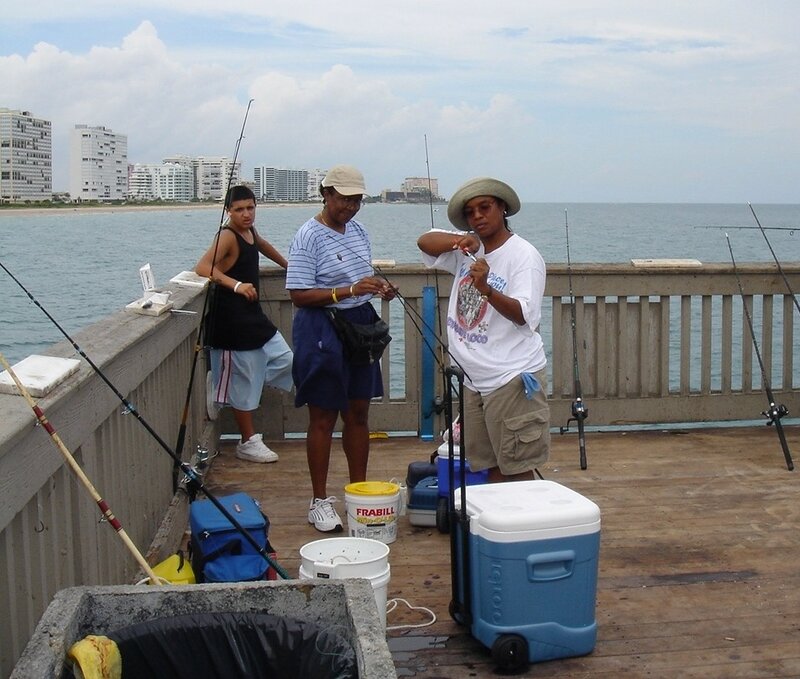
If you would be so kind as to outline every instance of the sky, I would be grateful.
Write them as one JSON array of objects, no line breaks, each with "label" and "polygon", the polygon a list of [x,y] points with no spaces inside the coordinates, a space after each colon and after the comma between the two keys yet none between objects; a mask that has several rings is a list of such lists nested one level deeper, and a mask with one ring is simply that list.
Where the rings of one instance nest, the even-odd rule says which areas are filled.
[{"label": "sky", "polygon": [[601,1],[545,0],[407,0],[392,3],[361,0],[265,2],[261,0],[73,0],[30,0],[5,4],[0,25],[0,107],[23,110],[53,122],[53,190],[68,190],[69,131],[77,124],[101,125],[128,137],[128,162],[152,163],[177,154],[233,157],[238,145],[243,177],[251,179],[255,165],[311,169],[349,162],[364,171],[368,194],[399,186],[407,176],[438,178],[440,193],[449,197],[469,177],[490,175],[510,183],[525,202],[613,202],[800,203],[800,3],[795,0],[605,0]]}]

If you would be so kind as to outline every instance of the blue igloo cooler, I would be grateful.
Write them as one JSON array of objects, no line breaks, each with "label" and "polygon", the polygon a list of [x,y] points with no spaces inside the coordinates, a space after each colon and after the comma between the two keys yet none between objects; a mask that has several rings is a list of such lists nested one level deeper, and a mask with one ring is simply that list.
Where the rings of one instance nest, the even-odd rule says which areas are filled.
[{"label": "blue igloo cooler", "polygon": [[[449,443],[446,441],[438,447],[436,460],[438,480],[438,492],[441,497],[446,498],[448,497],[450,487],[448,466],[449,462]],[[482,470],[475,472],[471,470],[468,460],[465,464],[465,473],[467,485],[471,485],[484,484],[488,482],[488,470]],[[457,486],[459,479],[461,461],[460,460],[460,450],[458,444],[454,444],[454,463],[455,485]]]},{"label": "blue igloo cooler", "polygon": [[[493,658],[501,665],[514,665],[506,655],[523,655],[527,649],[527,662],[536,662],[587,654],[594,649],[597,633],[595,611],[600,535],[600,510],[594,502],[567,487],[552,481],[536,480],[472,486],[465,489],[467,501],[470,606],[472,635],[492,651]],[[461,507],[461,489],[456,489],[456,507]],[[456,564],[455,572],[464,574],[463,564]],[[455,533],[466,533],[461,526]]]}]

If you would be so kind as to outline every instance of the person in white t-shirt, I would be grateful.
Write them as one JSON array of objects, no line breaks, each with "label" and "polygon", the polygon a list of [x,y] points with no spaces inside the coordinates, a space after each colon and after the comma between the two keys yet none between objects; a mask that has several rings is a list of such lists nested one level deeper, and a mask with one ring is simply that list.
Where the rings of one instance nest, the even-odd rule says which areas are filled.
[{"label": "person in white t-shirt", "polygon": [[417,240],[426,265],[450,271],[454,277],[447,314],[448,347],[453,363],[464,370],[464,403],[465,453],[472,472],[487,469],[490,482],[534,479],[534,469],[547,461],[549,453],[549,408],[546,397],[546,359],[542,339],[538,331],[546,276],[545,262],[535,247],[509,229],[507,217],[520,211],[520,199],[510,186],[494,178],[480,177],[468,181],[455,192],[448,205],[448,218],[460,231],[455,232],[432,229]]}]

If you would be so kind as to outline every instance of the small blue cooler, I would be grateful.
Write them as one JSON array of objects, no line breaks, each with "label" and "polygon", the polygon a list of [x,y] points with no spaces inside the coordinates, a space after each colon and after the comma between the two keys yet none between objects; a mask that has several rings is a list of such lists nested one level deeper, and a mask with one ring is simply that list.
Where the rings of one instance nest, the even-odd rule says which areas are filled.
[{"label": "small blue cooler", "polygon": [[[509,639],[527,642],[528,662],[536,662],[587,654],[594,649],[597,633],[595,611],[600,535],[600,511],[595,503],[569,488],[552,481],[537,480],[482,485],[466,488],[469,535],[471,630],[474,637],[492,650],[493,657],[503,653],[503,643]],[[456,488],[456,506],[460,508],[461,492]]]},{"label": "small blue cooler", "polygon": [[[448,498],[449,493],[449,475],[448,471],[449,449],[449,444],[446,440],[438,449],[436,459],[438,479],[438,492],[440,497]],[[483,470],[476,472],[472,472],[468,462],[465,463],[466,479],[467,485],[485,484],[488,480],[488,470]],[[457,487],[459,482],[460,462],[459,448],[458,444],[454,444],[454,465],[455,483]]]},{"label": "small blue cooler", "polygon": [[436,476],[429,476],[420,480],[412,487],[408,486],[408,499],[406,507],[406,511],[410,525],[417,526],[435,526],[438,500],[438,481]]}]

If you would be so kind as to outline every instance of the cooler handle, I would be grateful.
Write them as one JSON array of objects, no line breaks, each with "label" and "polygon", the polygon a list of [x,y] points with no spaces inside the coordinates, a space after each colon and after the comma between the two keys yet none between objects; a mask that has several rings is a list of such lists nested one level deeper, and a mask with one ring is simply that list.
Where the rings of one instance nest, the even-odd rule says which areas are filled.
[{"label": "cooler handle", "polygon": [[575,550],[564,550],[560,551],[532,554],[527,557],[526,562],[529,582],[549,582],[569,577],[573,574],[575,562]]}]

